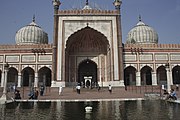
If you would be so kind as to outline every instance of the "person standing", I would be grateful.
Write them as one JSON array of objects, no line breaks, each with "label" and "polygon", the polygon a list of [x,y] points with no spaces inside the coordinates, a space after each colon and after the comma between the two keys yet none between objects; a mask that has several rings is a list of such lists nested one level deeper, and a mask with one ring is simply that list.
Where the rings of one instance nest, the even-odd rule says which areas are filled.
[{"label": "person standing", "polygon": [[80,94],[81,85],[80,87],[79,83],[76,88],[77,89],[77,93]]},{"label": "person standing", "polygon": [[59,88],[59,95],[62,95],[63,87],[61,85]]},{"label": "person standing", "polygon": [[112,92],[112,86],[110,84],[108,88],[110,95]]},{"label": "person standing", "polygon": [[40,87],[40,96],[43,96],[44,94],[44,86],[42,84]]}]

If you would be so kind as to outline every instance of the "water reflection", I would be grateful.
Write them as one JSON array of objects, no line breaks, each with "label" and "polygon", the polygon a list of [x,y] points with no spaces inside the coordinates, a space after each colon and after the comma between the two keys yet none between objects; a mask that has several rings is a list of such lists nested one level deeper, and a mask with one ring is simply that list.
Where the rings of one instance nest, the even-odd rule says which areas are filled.
[{"label": "water reflection", "polygon": [[[0,116],[1,120],[12,120],[10,119],[19,120],[30,120],[34,119],[39,120],[93,120],[162,120],[160,119],[167,120],[178,120],[178,116],[180,112],[180,105],[178,104],[166,102],[164,101],[147,100],[145,101],[111,101],[81,102],[17,102],[4,105],[0,105]],[[92,113],[86,113],[85,111],[85,107],[87,106],[91,106],[94,108],[93,109]]]}]

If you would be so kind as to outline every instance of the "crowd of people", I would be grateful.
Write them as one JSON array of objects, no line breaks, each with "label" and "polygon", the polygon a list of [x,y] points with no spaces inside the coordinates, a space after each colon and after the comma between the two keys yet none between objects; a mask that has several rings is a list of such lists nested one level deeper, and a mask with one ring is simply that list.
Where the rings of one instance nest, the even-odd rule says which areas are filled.
[{"label": "crowd of people", "polygon": [[[28,93],[29,99],[38,99],[39,93],[40,91],[40,96],[43,96],[44,94],[44,86],[40,86],[39,89],[40,90],[34,90],[34,88],[31,89],[29,95]],[[14,95],[14,99],[21,99],[20,89],[19,91],[16,87],[12,87],[13,89]]]}]

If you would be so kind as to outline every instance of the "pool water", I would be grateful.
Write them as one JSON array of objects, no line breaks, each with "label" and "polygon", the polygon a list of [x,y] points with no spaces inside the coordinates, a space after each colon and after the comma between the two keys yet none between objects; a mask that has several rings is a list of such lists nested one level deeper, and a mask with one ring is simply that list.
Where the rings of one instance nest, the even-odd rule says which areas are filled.
[{"label": "pool water", "polygon": [[[11,103],[4,105],[0,105],[0,120],[180,120],[179,113],[180,115],[180,104],[175,103],[171,103],[161,100],[138,100],[136,101],[95,101],[89,102],[91,101],[85,102],[17,102]],[[91,113],[86,113],[85,111],[85,107],[90,105],[93,109]]]}]

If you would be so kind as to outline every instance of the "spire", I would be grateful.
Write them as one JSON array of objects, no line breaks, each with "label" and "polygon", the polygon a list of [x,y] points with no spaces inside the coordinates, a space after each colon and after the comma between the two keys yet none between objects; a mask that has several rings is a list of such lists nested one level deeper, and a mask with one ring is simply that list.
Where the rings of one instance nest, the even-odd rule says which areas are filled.
[{"label": "spire", "polygon": [[142,21],[141,16],[140,14],[139,17],[139,22]]},{"label": "spire", "polygon": [[35,22],[35,13],[33,16],[33,20],[31,21]]},{"label": "spire", "polygon": [[93,9],[89,6],[89,2],[90,1],[86,0],[86,3],[83,9],[83,10],[86,9]]},{"label": "spire", "polygon": [[86,0],[86,5],[90,5],[89,4],[88,0]]}]

